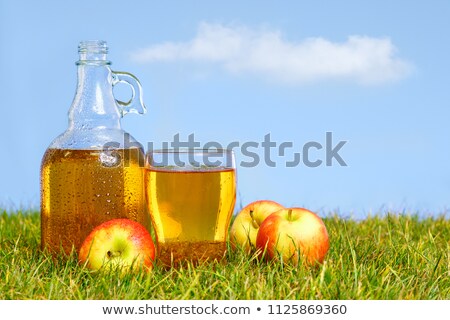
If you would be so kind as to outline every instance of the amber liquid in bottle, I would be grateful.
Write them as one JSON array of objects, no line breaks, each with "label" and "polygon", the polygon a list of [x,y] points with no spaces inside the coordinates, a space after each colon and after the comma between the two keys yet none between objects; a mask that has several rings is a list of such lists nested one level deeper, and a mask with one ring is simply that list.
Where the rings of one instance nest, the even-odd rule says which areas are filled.
[{"label": "amber liquid in bottle", "polygon": [[148,228],[150,227],[149,217],[145,200],[144,183],[143,153],[141,149],[132,148],[130,149],[120,149],[106,153],[101,150],[84,150],[48,149],[43,158],[41,172],[41,211],[42,219],[41,232],[42,247],[57,252],[62,248],[66,254],[70,254],[72,248],[78,252],[83,241],[94,227],[108,220],[116,218],[128,218],[139,222]]}]

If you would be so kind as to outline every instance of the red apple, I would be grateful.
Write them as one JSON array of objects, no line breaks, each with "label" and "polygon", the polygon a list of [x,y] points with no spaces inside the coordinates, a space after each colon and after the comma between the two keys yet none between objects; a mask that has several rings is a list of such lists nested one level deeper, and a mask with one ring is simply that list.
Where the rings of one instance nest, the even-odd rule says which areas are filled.
[{"label": "red apple", "polygon": [[279,259],[285,262],[290,262],[294,264],[301,263],[308,265],[314,265],[323,262],[325,256],[329,248],[329,239],[327,231],[322,219],[312,212],[303,208],[290,208],[280,210],[267,217],[261,225],[258,232],[256,242],[256,247],[261,250],[261,254],[270,259]]},{"label": "red apple", "polygon": [[259,200],[249,204],[239,212],[234,221],[230,230],[230,241],[233,248],[240,246],[249,254],[255,247],[258,230],[261,224],[268,215],[285,207],[276,202],[268,200]]},{"label": "red apple", "polygon": [[155,247],[151,236],[145,227],[137,222],[129,219],[113,219],[96,226],[84,241],[79,252],[79,260],[92,270],[119,268],[123,270],[130,269],[136,270],[142,268],[148,271],[152,269],[155,258]]}]

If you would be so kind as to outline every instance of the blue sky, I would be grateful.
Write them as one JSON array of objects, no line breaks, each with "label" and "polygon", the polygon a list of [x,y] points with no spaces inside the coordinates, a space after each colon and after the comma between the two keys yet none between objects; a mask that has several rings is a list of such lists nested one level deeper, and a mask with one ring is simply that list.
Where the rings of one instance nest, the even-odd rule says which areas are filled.
[{"label": "blue sky", "polygon": [[[448,210],[450,195],[450,42],[450,3],[446,1],[282,1],[228,1],[224,2],[202,1],[42,1],[0,0],[0,49],[1,135],[5,144],[0,161],[0,205],[7,208],[39,206],[39,168],[42,155],[50,142],[67,127],[67,112],[75,94],[77,49],[80,40],[101,39],[108,41],[113,70],[133,72],[142,82],[148,112],[145,116],[127,115],[122,122],[124,128],[145,145],[151,141],[157,146],[178,134],[185,140],[192,132],[198,142],[217,141],[225,146],[231,142],[262,142],[268,133],[275,143],[292,142],[293,147],[285,157],[271,155],[277,166],[273,168],[261,163],[253,168],[238,167],[238,201],[245,204],[258,199],[271,199],[288,206],[302,206],[325,213],[335,210],[346,216],[362,217],[368,214],[390,210],[438,214]],[[333,132],[333,142],[347,141],[339,153],[348,166],[344,167],[334,161],[332,166],[285,168],[286,157],[301,151],[305,143],[315,141],[325,145],[326,132]],[[324,159],[324,149],[310,152],[311,159]],[[246,157],[237,150],[238,163]],[[251,150],[262,156],[262,147]]]}]

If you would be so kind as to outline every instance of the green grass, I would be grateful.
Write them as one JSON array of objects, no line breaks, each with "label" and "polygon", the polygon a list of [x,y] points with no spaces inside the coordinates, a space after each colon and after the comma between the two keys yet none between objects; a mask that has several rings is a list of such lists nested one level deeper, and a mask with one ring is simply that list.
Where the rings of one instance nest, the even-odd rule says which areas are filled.
[{"label": "green grass", "polygon": [[115,273],[105,274],[93,273],[79,265],[74,256],[54,259],[40,251],[40,224],[38,212],[16,212],[9,214],[3,211],[0,215],[0,299],[450,299],[450,221],[443,216],[434,218],[388,214],[382,217],[370,217],[361,221],[331,217],[324,219],[329,233],[331,246],[324,264],[316,269],[308,269],[275,263],[261,262],[240,252],[228,252],[228,262],[223,264],[211,264],[168,271],[157,267],[150,273],[127,274],[121,278]]}]

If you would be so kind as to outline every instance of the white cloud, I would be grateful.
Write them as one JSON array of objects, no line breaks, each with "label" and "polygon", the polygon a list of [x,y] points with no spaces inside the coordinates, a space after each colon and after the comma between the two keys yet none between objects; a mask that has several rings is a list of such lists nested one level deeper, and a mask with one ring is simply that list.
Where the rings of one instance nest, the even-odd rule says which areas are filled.
[{"label": "white cloud", "polygon": [[292,42],[285,40],[279,31],[263,30],[254,30],[241,26],[227,26],[219,24],[202,23],[199,27],[197,34],[192,40],[185,42],[168,42],[151,46],[132,53],[132,59],[141,63],[181,61],[192,61],[217,64],[229,72],[238,74],[249,73],[259,75],[269,79],[295,84],[300,84],[326,80],[348,80],[363,84],[380,84],[398,80],[408,75],[413,67],[410,63],[397,57],[397,51],[391,40],[386,37],[381,38],[353,35],[348,37],[345,42],[334,42],[320,37],[308,38],[298,42]]}]

